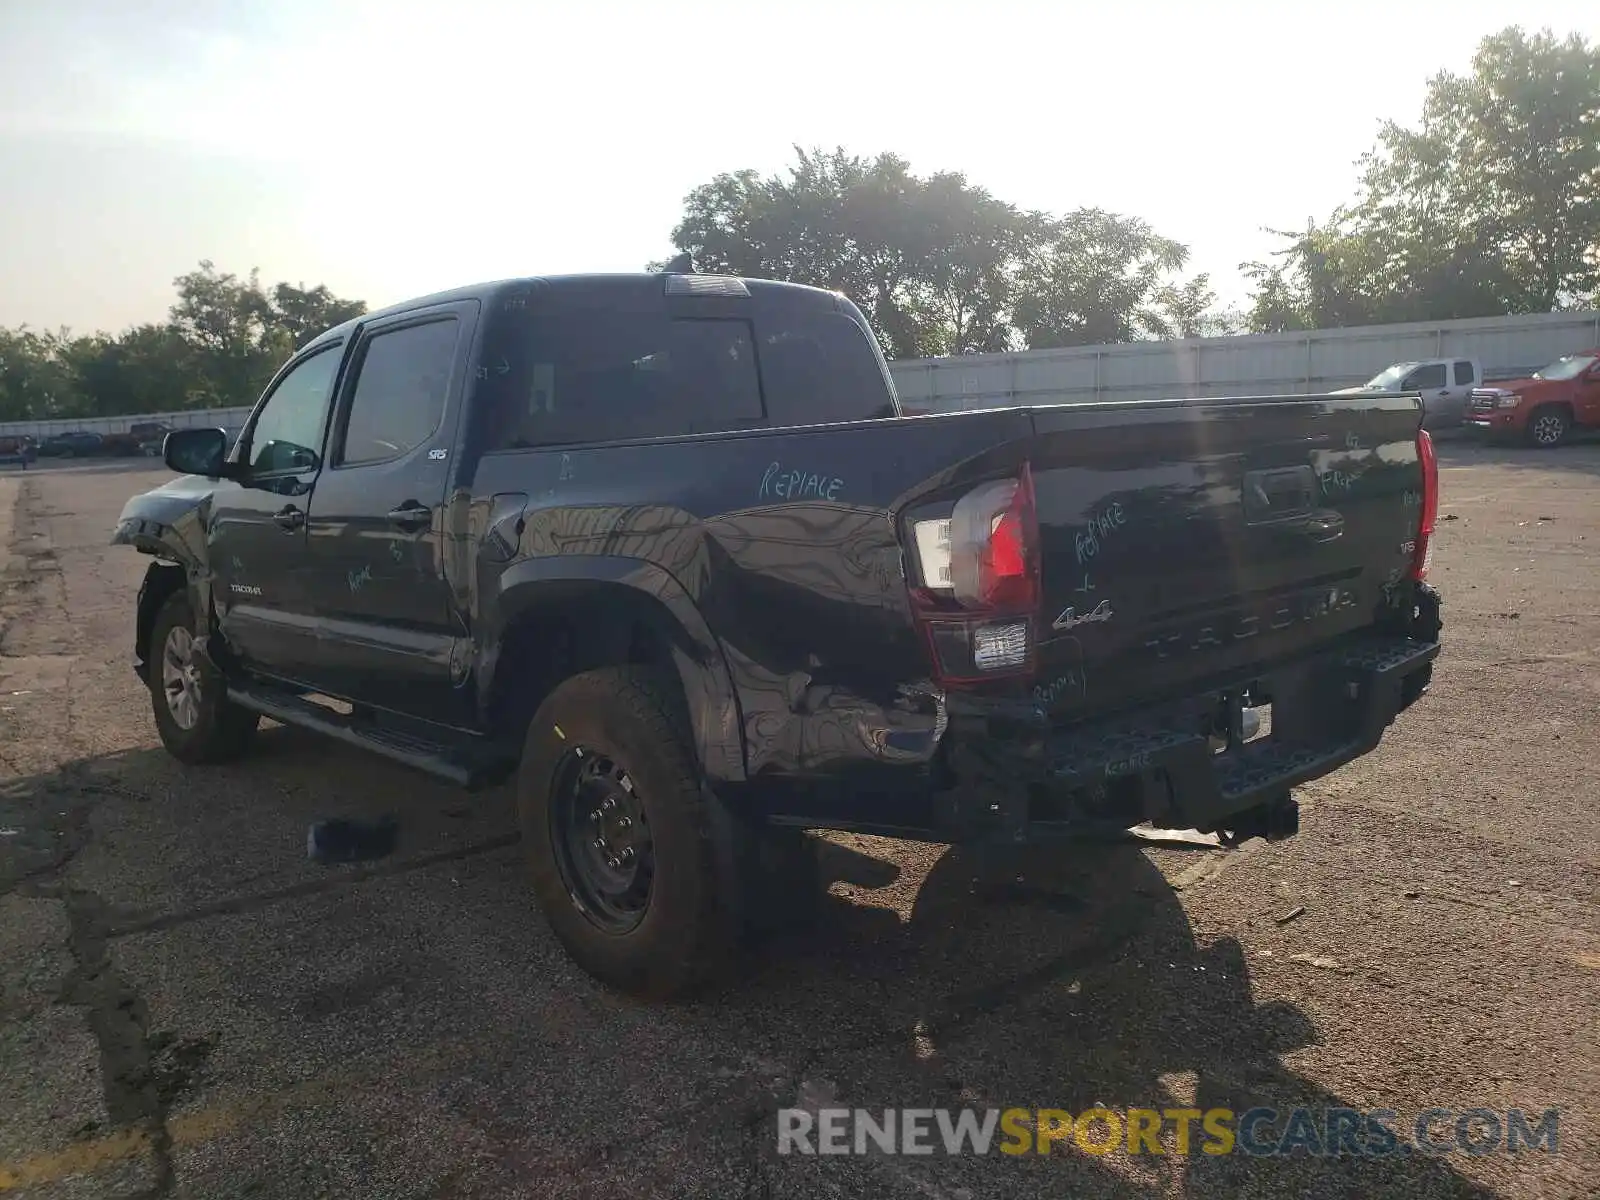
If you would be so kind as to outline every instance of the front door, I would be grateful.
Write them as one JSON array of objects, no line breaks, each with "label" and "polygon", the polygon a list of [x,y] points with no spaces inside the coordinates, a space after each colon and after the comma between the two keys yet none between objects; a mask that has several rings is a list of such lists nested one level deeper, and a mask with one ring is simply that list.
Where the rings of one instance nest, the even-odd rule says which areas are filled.
[{"label": "front door", "polygon": [[214,575],[213,601],[222,633],[232,650],[255,671],[289,679],[308,680],[316,665],[317,633],[303,580],[308,510],[321,469],[326,426],[334,384],[343,355],[341,344],[321,347],[288,366],[272,384],[243,433],[236,453],[248,467],[236,484],[217,488],[208,525],[208,551]]},{"label": "front door", "polygon": [[1447,363],[1437,362],[1423,365],[1412,371],[1401,385],[1401,391],[1420,391],[1424,413],[1424,426],[1430,429],[1450,423],[1451,411],[1450,406],[1451,388]]},{"label": "front door", "polygon": [[320,623],[320,654],[330,691],[351,700],[451,724],[459,717],[451,705],[465,629],[456,618],[443,566],[443,516],[457,406],[463,387],[477,303],[464,302],[408,313],[363,328],[340,391],[330,443],[329,468],[321,474],[310,509],[306,579]]},{"label": "front door", "polygon": [[1593,427],[1600,427],[1600,358],[1579,379],[1575,395],[1574,407],[1576,423],[1582,426]]}]

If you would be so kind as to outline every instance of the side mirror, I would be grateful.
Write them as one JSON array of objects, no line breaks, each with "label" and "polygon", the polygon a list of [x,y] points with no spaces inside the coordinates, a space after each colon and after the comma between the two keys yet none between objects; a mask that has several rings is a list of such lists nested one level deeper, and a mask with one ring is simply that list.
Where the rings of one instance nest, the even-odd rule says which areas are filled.
[{"label": "side mirror", "polygon": [[227,434],[219,428],[192,428],[173,431],[165,436],[163,444],[163,459],[168,468],[181,474],[221,477],[226,475]]}]

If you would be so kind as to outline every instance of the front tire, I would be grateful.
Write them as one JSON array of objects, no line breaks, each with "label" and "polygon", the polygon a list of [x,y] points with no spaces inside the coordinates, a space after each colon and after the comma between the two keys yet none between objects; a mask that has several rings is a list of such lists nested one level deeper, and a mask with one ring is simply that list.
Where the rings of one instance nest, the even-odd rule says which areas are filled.
[{"label": "front tire", "polygon": [[1561,406],[1549,405],[1535,410],[1530,416],[1527,427],[1528,443],[1538,448],[1547,449],[1557,447],[1566,439],[1571,427],[1571,417]]},{"label": "front tire", "polygon": [[606,667],[565,679],[541,704],[529,727],[517,781],[519,812],[536,898],[554,933],[576,963],[599,980],[645,999],[671,999],[697,991],[726,963],[738,932],[719,867],[723,822],[703,784],[676,689],[656,673],[635,667]]},{"label": "front tire", "polygon": [[226,681],[196,646],[194,612],[188,594],[181,590],[166,600],[157,614],[152,627],[146,671],[158,733],[166,750],[181,762],[192,765],[225,762],[243,755],[259,724],[259,716],[226,700]]}]

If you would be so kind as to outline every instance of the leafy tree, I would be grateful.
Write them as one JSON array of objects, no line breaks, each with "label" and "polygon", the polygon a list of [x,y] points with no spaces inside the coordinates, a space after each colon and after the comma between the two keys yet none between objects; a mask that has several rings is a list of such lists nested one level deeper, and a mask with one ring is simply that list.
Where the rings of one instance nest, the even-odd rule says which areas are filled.
[{"label": "leafy tree", "polygon": [[1168,276],[1185,265],[1189,252],[1183,245],[1154,233],[1146,222],[1093,208],[1078,210],[1048,224],[1044,237],[1027,253],[1020,275],[1013,319],[1031,349],[1131,341],[1143,336],[1164,336],[1171,328],[1170,314],[1162,306],[1180,294],[1166,292]]},{"label": "leafy tree", "polygon": [[218,272],[212,262],[203,260],[198,269],[176,278],[177,299],[166,322],[140,324],[118,335],[0,329],[0,420],[103,416],[252,403],[282,360],[309,337],[367,311],[364,303],[338,298],[324,284],[310,288],[280,282],[267,292],[255,271],[245,278]]},{"label": "leafy tree", "polygon": [[365,314],[368,308],[364,302],[345,300],[333,295],[325,284],[308,289],[303,285],[280,283],[272,289],[270,305],[270,323],[288,336],[296,348],[329,329]]},{"label": "leafy tree", "polygon": [[1600,302],[1600,50],[1576,34],[1560,40],[1547,30],[1531,36],[1514,26],[1482,40],[1466,76],[1443,71],[1430,80],[1420,121],[1415,127],[1385,122],[1374,149],[1360,159],[1360,185],[1355,199],[1305,235],[1287,234],[1280,264],[1248,263],[1241,268],[1257,285],[1249,323],[1259,330],[1423,320],[1543,311]]},{"label": "leafy tree", "polygon": [[0,329],[0,420],[18,420],[41,419],[72,411],[77,395],[71,371],[58,359],[58,346],[65,333],[38,333],[24,326],[14,330]]},{"label": "leafy tree", "polygon": [[1194,327],[1200,318],[1188,308],[1209,296],[1207,284],[1175,286],[1167,276],[1185,261],[1188,251],[1134,219],[1087,208],[1059,219],[1004,203],[956,172],[917,177],[906,161],[890,153],[867,159],[843,151],[807,151],[796,147],[797,163],[786,175],[764,178],[748,170],[718,176],[690,193],[671,241],[703,270],[779,278],[842,291],[860,304],[892,358],[968,353],[1159,335],[1170,326]]}]

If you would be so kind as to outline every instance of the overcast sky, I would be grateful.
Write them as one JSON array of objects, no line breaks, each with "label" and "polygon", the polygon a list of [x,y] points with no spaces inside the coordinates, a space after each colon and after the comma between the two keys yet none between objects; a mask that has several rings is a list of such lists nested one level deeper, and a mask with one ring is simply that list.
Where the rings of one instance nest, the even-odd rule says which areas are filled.
[{"label": "overcast sky", "polygon": [[1347,198],[1381,118],[1415,119],[1428,77],[1443,67],[1465,71],[1478,39],[1513,22],[1600,38],[1597,0],[1347,0],[1331,4],[1166,3],[786,1],[543,4],[528,0],[262,0],[0,0],[0,325],[115,329],[165,315],[173,277],[209,257],[225,270],[328,286],[375,306],[461,283],[539,272],[634,269],[663,254],[685,192],[721,170],[784,168],[794,143],[902,153],[919,173],[952,168],[1015,204],[1058,211],[1091,204],[1138,216],[1192,248],[1191,269],[1208,271],[1226,302],[1244,298],[1236,266],[1277,246],[1261,226],[1296,227]]}]

